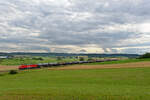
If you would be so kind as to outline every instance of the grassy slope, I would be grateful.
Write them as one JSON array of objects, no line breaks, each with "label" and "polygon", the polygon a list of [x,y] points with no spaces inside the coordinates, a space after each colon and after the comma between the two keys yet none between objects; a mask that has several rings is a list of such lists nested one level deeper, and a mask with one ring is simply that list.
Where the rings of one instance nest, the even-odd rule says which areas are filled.
[{"label": "grassy slope", "polygon": [[149,59],[128,59],[124,60],[114,61],[103,62],[99,62],[87,64],[85,65],[93,65],[106,64],[119,64],[128,63],[137,62],[150,61],[150,57]]},{"label": "grassy slope", "polygon": [[16,75],[8,75],[0,76],[0,100],[149,100],[150,96],[150,68],[128,68],[124,69],[112,69],[90,70],[70,70],[52,71],[44,69],[42,70],[35,70],[22,72]]}]

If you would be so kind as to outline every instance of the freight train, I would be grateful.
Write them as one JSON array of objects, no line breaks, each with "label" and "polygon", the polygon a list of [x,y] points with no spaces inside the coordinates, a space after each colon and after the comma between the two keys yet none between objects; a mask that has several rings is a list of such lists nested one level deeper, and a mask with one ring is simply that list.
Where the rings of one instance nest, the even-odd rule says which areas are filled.
[{"label": "freight train", "polygon": [[78,61],[70,62],[56,63],[47,63],[35,64],[23,65],[19,66],[19,70],[32,69],[36,69],[46,67],[53,67],[57,66],[70,65],[79,64],[92,63],[99,62],[112,61],[118,61],[118,59],[103,59],[105,60],[101,60],[89,61]]}]

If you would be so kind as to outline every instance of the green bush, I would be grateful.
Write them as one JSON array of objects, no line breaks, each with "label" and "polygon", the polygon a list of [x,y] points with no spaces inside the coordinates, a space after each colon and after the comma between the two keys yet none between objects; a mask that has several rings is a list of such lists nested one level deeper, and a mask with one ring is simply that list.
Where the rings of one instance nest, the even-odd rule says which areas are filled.
[{"label": "green bush", "polygon": [[84,61],[85,60],[84,57],[80,57],[79,60],[80,61]]},{"label": "green bush", "polygon": [[41,57],[34,57],[36,58],[31,58],[34,60],[45,60]]},{"label": "green bush", "polygon": [[90,58],[88,58],[88,61],[94,61],[94,59]]},{"label": "green bush", "polygon": [[9,74],[16,74],[19,73],[15,70],[10,70]]},{"label": "green bush", "polygon": [[62,60],[62,57],[57,57],[58,62],[60,60]]},{"label": "green bush", "polygon": [[142,55],[138,58],[150,58],[150,53],[146,53]]}]

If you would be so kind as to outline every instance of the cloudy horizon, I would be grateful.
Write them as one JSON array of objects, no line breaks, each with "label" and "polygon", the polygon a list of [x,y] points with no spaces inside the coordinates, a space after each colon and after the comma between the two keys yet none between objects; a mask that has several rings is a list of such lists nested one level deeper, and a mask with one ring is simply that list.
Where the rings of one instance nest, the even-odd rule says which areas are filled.
[{"label": "cloudy horizon", "polygon": [[150,5],[150,0],[0,0],[0,52],[45,52],[68,53],[130,53],[128,54],[135,53],[142,54],[146,52],[150,52],[150,11],[149,13]]}]

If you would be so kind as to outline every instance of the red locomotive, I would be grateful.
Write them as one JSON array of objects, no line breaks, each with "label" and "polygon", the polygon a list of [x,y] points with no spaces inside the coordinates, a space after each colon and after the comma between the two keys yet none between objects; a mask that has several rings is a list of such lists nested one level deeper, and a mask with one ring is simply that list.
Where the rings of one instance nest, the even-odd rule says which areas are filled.
[{"label": "red locomotive", "polygon": [[28,69],[32,69],[39,68],[41,67],[36,64],[33,65],[23,65],[19,66],[19,69],[21,70]]}]

